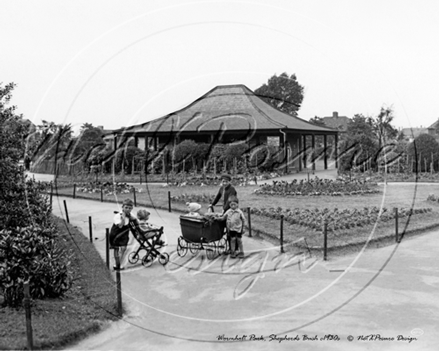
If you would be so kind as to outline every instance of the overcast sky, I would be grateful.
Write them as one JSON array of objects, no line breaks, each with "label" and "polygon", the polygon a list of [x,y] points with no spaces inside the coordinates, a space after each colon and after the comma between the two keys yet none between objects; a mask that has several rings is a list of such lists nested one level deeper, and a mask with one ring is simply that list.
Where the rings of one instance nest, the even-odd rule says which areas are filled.
[{"label": "overcast sky", "polygon": [[330,116],[334,110],[349,118],[358,113],[371,116],[377,115],[381,107],[394,106],[396,127],[427,127],[439,118],[439,0],[315,0],[195,1],[151,0],[38,1],[0,0],[0,83],[17,83],[12,102],[25,117],[38,124],[43,120],[72,124],[76,130],[85,122],[111,129],[144,122],[167,114],[184,107],[218,85],[243,84],[254,91],[276,73],[296,74],[299,83],[305,87],[304,101],[299,112],[300,117],[307,120],[315,116]]}]

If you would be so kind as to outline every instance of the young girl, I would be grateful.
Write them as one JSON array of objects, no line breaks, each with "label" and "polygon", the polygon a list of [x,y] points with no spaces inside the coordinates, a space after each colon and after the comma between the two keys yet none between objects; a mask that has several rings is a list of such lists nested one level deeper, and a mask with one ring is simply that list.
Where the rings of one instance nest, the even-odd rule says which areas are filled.
[{"label": "young girl", "polygon": [[158,229],[158,228],[148,223],[149,218],[151,213],[144,209],[140,209],[137,213],[138,225],[139,229],[143,231],[147,231],[153,229]]},{"label": "young girl", "polygon": [[[231,196],[229,199],[229,204],[230,208],[220,217],[223,221],[226,217],[226,226],[228,230],[231,240],[230,244],[231,252],[231,257],[234,258],[236,257],[243,258],[244,256],[242,239],[242,235],[244,230],[244,226],[246,222],[245,216],[238,206],[238,198],[235,196]],[[236,244],[238,244],[238,255],[236,252]]]},{"label": "young girl", "polygon": [[[139,211],[138,209],[137,216],[138,228],[145,234],[143,238],[145,239],[149,239],[153,237],[153,236],[157,234],[157,232],[151,230],[159,229],[160,228],[149,223],[148,222],[150,214],[151,213],[144,209],[140,209]],[[159,240],[157,243],[161,245],[166,243],[163,241],[164,240]],[[152,231],[150,232],[147,231]]]},{"label": "young girl", "polygon": [[186,205],[189,213],[187,214],[186,215],[186,216],[197,217],[202,217],[202,216],[199,212],[201,208],[201,205],[197,203],[191,203],[187,202]]}]

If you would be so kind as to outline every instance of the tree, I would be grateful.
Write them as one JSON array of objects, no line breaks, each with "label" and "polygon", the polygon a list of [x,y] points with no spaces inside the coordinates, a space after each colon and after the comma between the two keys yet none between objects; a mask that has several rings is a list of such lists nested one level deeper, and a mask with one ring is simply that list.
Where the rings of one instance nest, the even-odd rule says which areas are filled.
[{"label": "tree", "polygon": [[309,122],[319,126],[327,127],[325,123],[323,122],[323,118],[315,116],[316,117],[311,118],[309,121]]},{"label": "tree", "polygon": [[267,84],[263,84],[260,88],[256,89],[254,93],[268,103],[278,109],[293,116],[297,116],[297,113],[301,106],[304,95],[303,91],[304,89],[297,81],[295,73],[290,76],[287,73],[283,73],[279,76],[274,75],[268,80]]},{"label": "tree", "polygon": [[422,134],[416,137],[414,141],[408,145],[408,155],[411,160],[413,165],[412,170],[416,172],[427,172],[431,170],[430,166],[433,161],[433,171],[438,172],[439,162],[439,144],[435,138],[431,135],[427,134]]},{"label": "tree", "polygon": [[371,118],[363,116],[362,114],[357,114],[347,123],[347,133],[344,134],[341,143],[342,146],[339,152],[340,160],[340,168],[343,170],[349,170],[366,162],[374,169],[376,166],[376,155],[378,150],[378,146],[374,132],[374,127]]},{"label": "tree", "polygon": [[397,137],[398,133],[398,130],[394,128],[391,124],[394,118],[393,110],[390,106],[386,108],[382,107],[377,117],[371,119],[371,123],[373,127],[373,131],[375,135],[378,142],[379,148],[380,149],[387,144],[388,141]]},{"label": "tree", "polygon": [[80,133],[78,137],[71,141],[72,145],[72,150],[69,150],[70,158],[72,159],[83,158],[83,162],[87,162],[93,150],[100,149],[105,146],[103,139],[103,132],[101,128],[95,127],[91,123],[86,123],[81,126]]}]

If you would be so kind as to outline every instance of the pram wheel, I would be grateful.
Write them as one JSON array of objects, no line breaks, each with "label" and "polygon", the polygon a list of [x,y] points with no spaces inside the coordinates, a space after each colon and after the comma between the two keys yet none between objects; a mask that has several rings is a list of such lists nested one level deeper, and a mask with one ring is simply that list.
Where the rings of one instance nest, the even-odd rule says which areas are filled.
[{"label": "pram wheel", "polygon": [[150,267],[153,263],[154,262],[154,258],[150,255],[145,255],[142,260],[142,265],[146,267]]},{"label": "pram wheel", "polygon": [[217,244],[217,250],[219,254],[222,254],[228,249],[227,246],[228,245],[227,241],[224,237],[220,239]]},{"label": "pram wheel", "polygon": [[200,245],[197,243],[190,242],[188,246],[189,246],[189,248],[190,252],[194,255],[198,254],[197,253],[200,249]]},{"label": "pram wheel", "polygon": [[138,261],[140,257],[138,253],[136,252],[131,252],[128,257],[128,261],[132,264],[136,264]]},{"label": "pram wheel", "polygon": [[161,254],[160,255],[158,259],[159,263],[163,265],[167,264],[169,260],[169,254],[165,252]]},{"label": "pram wheel", "polygon": [[213,242],[211,243],[212,247],[206,247],[206,255],[209,260],[211,260],[215,258],[216,256],[216,247],[215,242]]},{"label": "pram wheel", "polygon": [[177,252],[180,257],[181,257],[185,256],[188,250],[188,246],[186,245],[186,241],[181,237],[178,238]]}]

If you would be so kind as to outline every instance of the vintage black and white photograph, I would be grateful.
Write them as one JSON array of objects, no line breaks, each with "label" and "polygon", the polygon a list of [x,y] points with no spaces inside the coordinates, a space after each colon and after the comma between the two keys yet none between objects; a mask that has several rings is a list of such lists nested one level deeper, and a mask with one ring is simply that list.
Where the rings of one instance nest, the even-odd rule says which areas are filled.
[{"label": "vintage black and white photograph", "polygon": [[0,350],[146,350],[181,351],[234,350],[435,351],[439,349],[439,4],[437,0],[26,0],[0,0]]}]

